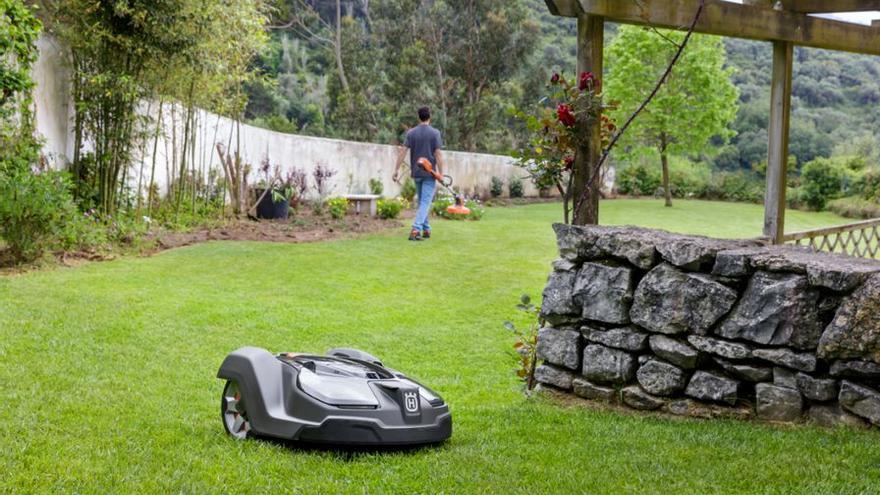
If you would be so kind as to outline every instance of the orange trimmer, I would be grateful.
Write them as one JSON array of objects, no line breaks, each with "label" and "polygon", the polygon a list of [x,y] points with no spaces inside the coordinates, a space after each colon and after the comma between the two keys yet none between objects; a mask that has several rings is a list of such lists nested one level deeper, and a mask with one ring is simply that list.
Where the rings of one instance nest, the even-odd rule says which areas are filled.
[{"label": "orange trimmer", "polygon": [[458,215],[465,216],[471,213],[470,209],[465,206],[463,198],[461,194],[455,192],[452,188],[453,178],[448,175],[443,175],[435,171],[430,161],[426,157],[422,157],[417,160],[418,164],[433,176],[435,180],[451,193],[454,199],[454,204],[446,208],[447,212],[453,215]]}]

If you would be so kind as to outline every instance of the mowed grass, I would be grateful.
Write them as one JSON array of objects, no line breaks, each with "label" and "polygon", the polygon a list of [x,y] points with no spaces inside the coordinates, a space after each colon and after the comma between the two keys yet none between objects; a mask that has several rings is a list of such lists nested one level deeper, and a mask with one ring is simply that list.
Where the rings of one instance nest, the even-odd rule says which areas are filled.
[{"label": "mowed grass", "polygon": [[[501,327],[522,292],[539,295],[556,252],[550,224],[560,216],[560,205],[549,204],[489,210],[483,221],[472,223],[435,221],[435,238],[419,244],[406,242],[404,228],[391,234],[319,244],[207,243],[167,252],[150,258],[134,258],[0,278],[0,473],[0,492],[163,493],[682,493],[877,493],[880,488],[880,436],[876,432],[771,426],[746,422],[680,420],[561,405],[546,398],[525,398],[512,371],[511,335]],[[357,346],[378,355],[389,365],[419,378],[443,394],[454,413],[453,439],[440,447],[400,452],[342,452],[311,450],[263,441],[234,442],[224,434],[219,413],[222,385],[214,375],[225,354],[243,345],[261,346],[274,351],[322,352],[333,346]],[[748,237],[760,234],[761,207],[684,201],[667,210],[655,201],[614,201],[603,204],[603,220],[732,237]],[[791,214],[791,230],[845,222],[831,215]]]}]

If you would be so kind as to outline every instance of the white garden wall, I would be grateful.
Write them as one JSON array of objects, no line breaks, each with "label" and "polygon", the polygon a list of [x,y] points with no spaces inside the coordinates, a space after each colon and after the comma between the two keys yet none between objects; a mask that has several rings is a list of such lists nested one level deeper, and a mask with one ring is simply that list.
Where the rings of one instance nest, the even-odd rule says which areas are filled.
[{"label": "white garden wall", "polygon": [[[385,195],[396,195],[400,187],[391,180],[397,152],[395,146],[320,138],[280,133],[247,125],[240,125],[241,150],[245,161],[252,165],[251,179],[256,180],[256,169],[265,158],[285,169],[299,167],[311,172],[315,165],[321,164],[336,170],[337,174],[333,179],[333,194],[359,193],[368,192],[368,179],[379,178],[384,182]],[[45,140],[45,154],[53,166],[61,168],[69,162],[73,153],[72,107],[68,81],[68,71],[64,63],[62,47],[51,37],[45,36],[39,41],[40,57],[34,68],[37,129]],[[468,194],[488,190],[492,175],[506,180],[513,176],[524,177],[523,172],[512,164],[512,158],[505,156],[448,151],[446,155],[447,171]],[[219,162],[214,146],[215,142],[235,143],[234,122],[207,112],[199,112],[196,142],[196,166],[202,170],[219,167]],[[163,192],[167,184],[168,171],[172,170],[172,146],[171,132],[175,119],[180,139],[181,109],[177,108],[177,118],[173,119],[167,105],[163,116],[164,130],[157,147],[156,181]],[[136,159],[129,173],[132,186],[136,187],[143,166],[143,182],[149,182],[153,145],[151,141]],[[156,117],[159,109],[156,104],[144,105],[144,111]],[[537,190],[524,179],[526,195],[537,195]]]}]

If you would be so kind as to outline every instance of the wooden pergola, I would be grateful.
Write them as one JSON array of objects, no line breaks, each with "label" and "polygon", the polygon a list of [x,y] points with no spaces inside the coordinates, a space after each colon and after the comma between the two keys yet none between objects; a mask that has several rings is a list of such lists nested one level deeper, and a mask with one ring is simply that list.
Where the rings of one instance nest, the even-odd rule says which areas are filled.
[{"label": "wooden pergola", "polygon": [[[791,102],[793,50],[794,45],[876,55],[880,55],[880,23],[868,26],[809,16],[813,13],[851,12],[880,10],[880,0],[744,0],[743,4],[719,0],[705,0],[704,9],[695,27],[694,32],[772,42],[773,48],[768,163],[766,178],[764,234],[772,243],[782,244],[785,234],[786,180]],[[553,15],[578,18],[578,72],[587,71],[602,75],[604,21],[682,30],[689,29],[701,0],[544,0]],[[578,154],[584,156],[575,163],[573,190],[574,197],[580,197],[586,184],[599,182],[590,180],[591,164],[596,164],[601,151],[598,123],[589,132],[592,141]],[[598,212],[598,193],[590,195]]]}]

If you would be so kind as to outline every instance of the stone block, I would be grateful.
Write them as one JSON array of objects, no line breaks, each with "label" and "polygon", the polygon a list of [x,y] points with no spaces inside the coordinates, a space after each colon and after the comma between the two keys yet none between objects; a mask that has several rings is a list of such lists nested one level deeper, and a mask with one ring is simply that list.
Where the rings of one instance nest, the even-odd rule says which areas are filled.
[{"label": "stone block", "polygon": [[756,408],[758,417],[768,421],[791,422],[797,421],[802,417],[803,409],[803,399],[800,393],[795,389],[764,383],[760,383],[756,385]]},{"label": "stone block", "polygon": [[790,274],[781,274],[758,272],[750,280],[744,294],[716,332],[720,336],[732,339],[743,339],[761,344],[790,346],[800,349],[815,349],[822,332],[818,311],[819,290],[810,287],[805,276]]},{"label": "stone block", "polygon": [[713,359],[725,372],[736,378],[750,382],[763,382],[773,380],[773,368],[766,366],[761,366],[748,363],[740,363],[717,357]]},{"label": "stone block", "polygon": [[583,264],[576,277],[573,291],[575,304],[580,305],[582,318],[613,324],[627,324],[630,320],[630,313],[635,285],[635,274],[633,270],[627,267],[608,263],[588,262]]},{"label": "stone block", "polygon": [[652,352],[661,358],[680,367],[687,369],[691,369],[696,368],[699,360],[699,353],[696,349],[689,345],[672,338],[662,335],[652,335],[649,340],[649,345]]},{"label": "stone block", "polygon": [[712,372],[700,371],[696,371],[690,380],[685,391],[685,395],[700,400],[728,403],[732,405],[736,403],[739,386],[739,382],[729,378]]},{"label": "stone block", "polygon": [[578,320],[582,309],[574,303],[573,296],[574,285],[576,277],[576,273],[571,271],[552,271],[548,278],[548,282],[543,292],[543,297],[541,307],[541,316],[551,324],[555,324]]},{"label": "stone block", "polygon": [[842,408],[867,420],[876,425],[880,425],[880,393],[871,388],[848,381],[844,380],[841,384],[838,400]]},{"label": "stone block", "polygon": [[731,309],[737,298],[735,291],[713,280],[709,276],[684,272],[667,264],[662,264],[648,273],[639,284],[636,290],[631,313],[632,321],[642,327],[655,332],[667,334],[692,333],[705,334],[714,323]]},{"label": "stone block", "polygon": [[748,359],[752,357],[753,350],[750,346],[736,342],[732,342],[714,338],[697,335],[690,335],[686,338],[690,344],[699,351],[729,359]]},{"label": "stone block", "polygon": [[861,379],[866,380],[880,380],[880,365],[872,362],[860,361],[835,361],[830,368],[830,373],[833,377]]},{"label": "stone block", "polygon": [[752,352],[754,357],[765,360],[778,365],[806,372],[811,372],[815,371],[817,363],[816,357],[811,354],[794,352],[788,349],[781,348],[779,349],[756,349]]},{"label": "stone block", "polygon": [[880,364],[880,275],[874,275],[867,280],[864,285],[849,297],[843,300],[835,316],[822,335],[819,343],[818,356],[824,359],[854,359],[872,361]]},{"label": "stone block", "polygon": [[576,395],[586,399],[594,400],[612,403],[617,401],[618,394],[615,389],[594,384],[581,377],[577,377],[572,381],[573,390]]},{"label": "stone block", "polygon": [[613,349],[597,344],[590,344],[583,349],[583,362],[582,373],[584,377],[593,382],[607,384],[623,384],[629,382],[634,378],[638,364],[636,358],[631,354],[624,351]]},{"label": "stone block", "polygon": [[637,327],[632,326],[623,328],[616,328],[608,330],[600,330],[587,327],[581,328],[585,336],[588,341],[598,343],[606,346],[633,352],[644,350],[647,346],[648,334],[639,330]]},{"label": "stone block", "polygon": [[539,330],[536,350],[538,358],[550,363],[564,367],[569,369],[576,370],[580,368],[581,336],[580,332],[570,329],[559,329],[546,327]]},{"label": "stone block", "polygon": [[538,366],[535,370],[535,380],[540,383],[553,386],[565,390],[570,390],[572,387],[572,382],[575,376],[572,372],[566,370],[549,364],[544,364]]},{"label": "stone block", "polygon": [[815,404],[810,407],[807,414],[810,421],[815,424],[825,427],[841,427],[864,428],[869,425],[863,419],[842,409],[838,403],[832,404]]},{"label": "stone block", "polygon": [[686,386],[688,376],[684,370],[671,364],[656,360],[649,360],[638,369],[637,374],[637,379],[642,388],[647,392],[654,395],[663,396],[672,396],[682,391]]},{"label": "stone block", "polygon": [[663,399],[652,395],[643,390],[637,385],[622,388],[621,395],[622,401],[627,405],[635,409],[644,410],[655,410],[660,408],[666,403]]},{"label": "stone block", "polygon": [[837,381],[832,379],[828,379],[816,378],[804,373],[798,373],[796,377],[797,387],[804,396],[810,400],[822,402],[835,400],[838,395],[839,385]]}]

